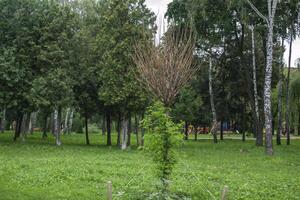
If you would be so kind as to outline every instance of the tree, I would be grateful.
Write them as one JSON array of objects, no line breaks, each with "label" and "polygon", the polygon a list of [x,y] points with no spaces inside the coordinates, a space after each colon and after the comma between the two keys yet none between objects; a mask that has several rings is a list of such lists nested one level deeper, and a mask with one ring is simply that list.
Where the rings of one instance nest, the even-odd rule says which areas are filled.
[{"label": "tree", "polygon": [[144,0],[127,0],[123,1],[114,0],[110,1],[104,1],[101,3],[102,7],[101,6],[100,28],[101,28],[97,34],[97,49],[99,57],[97,66],[99,80],[102,84],[99,90],[99,97],[104,103],[106,112],[107,128],[107,145],[111,145],[111,134],[110,130],[111,118],[116,111],[122,114],[122,120],[127,121],[132,102],[143,102],[139,100],[144,98],[144,93],[135,77],[136,71],[136,67],[133,61],[132,56],[134,52],[133,44],[137,43],[141,44],[153,37],[154,29],[154,23],[155,19],[154,15],[145,5]]},{"label": "tree", "polygon": [[265,137],[266,141],[265,142],[266,150],[266,154],[271,155],[273,155],[272,131],[272,122],[271,101],[271,90],[272,74],[273,52],[273,38],[274,20],[278,1],[276,0],[268,0],[268,17],[266,17],[260,12],[257,9],[249,0],[247,0],[250,5],[255,12],[263,19],[264,19],[268,26],[267,47],[267,51],[266,49],[267,54],[266,59],[267,59],[265,71],[264,93],[264,102],[265,124],[266,133]]},{"label": "tree", "polygon": [[[194,50],[195,44],[193,32],[189,28],[178,26],[180,27],[173,26],[165,35],[163,41],[160,46],[155,46],[152,41],[145,45],[137,44],[133,59],[137,66],[139,79],[144,86],[160,103],[155,104],[153,108],[150,108],[149,117],[145,119],[144,128],[148,128],[150,125],[150,129],[159,139],[155,141],[155,148],[151,150],[155,153],[155,158],[159,163],[160,176],[163,186],[162,191],[164,195],[168,190],[169,181],[175,159],[172,155],[172,145],[173,147],[172,135],[176,134],[178,127],[172,123],[169,116],[170,112],[165,107],[169,107],[173,105],[176,98],[180,91],[188,82],[198,69],[198,66],[193,63],[194,59]],[[156,120],[157,116],[161,120]],[[156,123],[152,123],[153,119]]]}]

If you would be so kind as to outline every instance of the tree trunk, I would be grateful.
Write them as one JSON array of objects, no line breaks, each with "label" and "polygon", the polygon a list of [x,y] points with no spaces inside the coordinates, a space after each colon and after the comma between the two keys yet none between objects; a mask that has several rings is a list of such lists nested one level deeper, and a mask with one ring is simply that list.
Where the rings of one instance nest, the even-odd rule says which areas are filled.
[{"label": "tree trunk", "polygon": [[291,63],[292,49],[293,35],[291,32],[290,39],[289,52],[288,69],[287,81],[286,88],[286,105],[285,122],[286,122],[285,127],[286,134],[287,140],[286,139],[287,145],[290,145],[290,126],[289,121],[290,107],[289,102],[290,104],[289,95],[289,89],[290,77]]},{"label": "tree trunk", "polygon": [[223,140],[223,121],[221,119],[220,128],[220,140]]},{"label": "tree trunk", "polygon": [[30,114],[25,114],[23,117],[23,119],[21,125],[21,132],[20,130],[22,138],[22,142],[25,142],[28,129],[27,125],[29,124],[30,118]]},{"label": "tree trunk", "polygon": [[43,131],[42,138],[47,138],[47,125],[48,115],[49,114],[45,113],[43,125]]},{"label": "tree trunk", "polygon": [[[283,94],[282,90],[283,74],[283,66],[284,68],[283,59],[283,53],[281,59],[282,64],[279,67],[279,74],[278,91],[278,123],[276,137],[276,141],[277,145],[281,145],[282,126],[282,104]],[[282,43],[281,46],[284,50],[284,39],[282,39]]]},{"label": "tree trunk", "polygon": [[87,145],[90,145],[89,137],[88,130],[88,117],[86,112],[85,117],[85,128],[86,142]]},{"label": "tree trunk", "polygon": [[245,142],[246,140],[246,123],[245,116],[246,112],[245,109],[246,111],[245,105],[243,105],[242,120],[242,141]]},{"label": "tree trunk", "polygon": [[107,146],[111,146],[112,145],[111,138],[111,114],[109,109],[106,113],[106,117],[107,133]]},{"label": "tree trunk", "polygon": [[122,119],[121,112],[120,110],[118,114],[117,127],[117,146],[120,147],[121,145],[121,127]]},{"label": "tree trunk", "polygon": [[198,128],[195,128],[194,135],[195,133],[194,138],[194,140],[197,141],[198,132]]},{"label": "tree trunk", "polygon": [[129,124],[128,119],[123,119],[122,122],[122,138],[121,136],[122,143],[121,148],[122,150],[126,150],[127,146],[128,132],[128,126],[129,128],[128,122]]},{"label": "tree trunk", "polygon": [[70,112],[69,121],[68,130],[68,134],[71,134],[72,130],[73,120],[74,113],[73,109],[69,109],[72,110]]},{"label": "tree trunk", "polygon": [[67,134],[69,132],[68,129],[68,123],[69,125],[68,121],[69,122],[70,108],[67,108],[64,122],[64,127],[63,131],[64,129],[64,134]]},{"label": "tree trunk", "polygon": [[18,137],[19,138],[20,137],[21,129],[21,127],[23,119],[23,114],[19,113],[19,114],[18,118],[16,122],[15,133],[13,140],[16,141]]},{"label": "tree trunk", "polygon": [[59,146],[61,145],[60,132],[60,128],[61,112],[61,107],[59,107],[58,110],[55,110],[54,115],[54,131],[56,139],[56,145]]},{"label": "tree trunk", "polygon": [[30,121],[29,130],[30,134],[33,134],[34,130],[34,129],[36,125],[37,116],[38,112],[34,112],[31,114]]},{"label": "tree trunk", "polygon": [[[141,146],[144,146],[144,136],[145,130],[142,126],[141,131]],[[142,118],[143,120],[144,118],[144,113],[143,111]]]},{"label": "tree trunk", "polygon": [[187,140],[188,140],[188,123],[189,122],[185,121],[185,128],[184,132],[185,136],[184,139]]},{"label": "tree trunk", "polygon": [[4,108],[2,112],[1,123],[1,129],[0,127],[1,131],[0,129],[1,133],[4,133],[6,124],[6,109]]},{"label": "tree trunk", "polygon": [[273,151],[272,130],[272,122],[271,101],[271,87],[272,75],[273,53],[273,34],[274,20],[276,9],[277,4],[277,0],[268,0],[268,8],[269,12],[268,23],[268,27],[267,48],[267,59],[265,73],[264,94],[264,102],[265,124],[265,128],[266,132],[265,137],[265,146],[266,154],[269,155],[273,155]]},{"label": "tree trunk", "polygon": [[[55,128],[55,122],[56,124],[55,117],[55,110],[52,114],[51,112],[51,120],[50,118],[51,124],[51,132],[54,137],[56,137]],[[57,115],[56,116],[57,118]]]},{"label": "tree trunk", "polygon": [[102,120],[102,135],[105,135],[106,133],[106,116],[104,113]]},{"label": "tree trunk", "polygon": [[256,134],[256,145],[259,146],[263,146],[263,135],[262,133],[260,124],[259,103],[258,99],[259,99],[258,95],[257,84],[256,63],[255,48],[255,38],[254,31],[254,27],[253,25],[249,28],[251,29],[252,43],[252,64],[253,70],[252,68],[253,74],[253,83],[254,97],[254,101],[255,113],[254,117]]},{"label": "tree trunk", "polygon": [[128,131],[127,144],[128,148],[131,144],[131,137],[132,127],[131,112],[129,112],[128,123]]},{"label": "tree trunk", "polygon": [[217,143],[217,133],[216,135],[217,129],[217,120],[215,107],[214,100],[213,88],[212,84],[213,80],[212,75],[212,59],[210,55],[209,62],[209,86],[210,102],[212,111],[213,119],[213,124],[211,130],[212,136],[213,134],[213,139],[214,143]]},{"label": "tree trunk", "polygon": [[139,124],[137,114],[135,114],[135,130],[136,138],[137,142],[136,140],[137,144],[136,142],[137,146],[138,148],[140,146],[139,133],[138,129],[139,125],[138,122]]}]

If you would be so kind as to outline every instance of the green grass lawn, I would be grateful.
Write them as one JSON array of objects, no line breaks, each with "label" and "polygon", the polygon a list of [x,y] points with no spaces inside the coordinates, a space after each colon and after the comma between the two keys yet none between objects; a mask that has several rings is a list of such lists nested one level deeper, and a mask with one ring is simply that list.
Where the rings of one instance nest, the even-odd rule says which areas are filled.
[{"label": "green grass lawn", "polygon": [[[91,146],[85,146],[84,135],[79,134],[62,137],[63,146],[55,147],[52,136],[45,140],[40,139],[40,134],[29,135],[25,143],[19,142],[13,144],[11,133],[0,134],[0,199],[11,200],[44,199],[42,200],[59,199],[81,200],[86,199],[105,199],[107,181],[112,181],[114,199],[151,199],[150,196],[155,194],[157,180],[154,174],[154,164],[144,151],[135,149],[134,145],[131,150],[122,152],[114,146],[110,148],[105,145],[106,137],[99,134],[91,134]],[[171,191],[182,199],[220,199],[220,190],[226,185],[229,187],[229,199],[266,199],[275,200],[300,199],[300,140],[293,140],[291,146],[284,145],[275,147],[275,155],[271,157],[264,156],[264,149],[255,147],[253,140],[243,143],[239,140],[226,139],[218,144],[212,144],[210,140],[186,141],[177,151],[179,159],[176,165],[171,186]],[[134,135],[131,140],[135,141]]]}]

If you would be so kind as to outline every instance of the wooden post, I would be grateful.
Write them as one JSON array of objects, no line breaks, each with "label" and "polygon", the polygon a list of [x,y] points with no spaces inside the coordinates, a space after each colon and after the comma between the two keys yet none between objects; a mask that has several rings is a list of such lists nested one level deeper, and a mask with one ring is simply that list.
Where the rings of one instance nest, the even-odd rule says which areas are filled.
[{"label": "wooden post", "polygon": [[224,186],[224,188],[221,194],[221,200],[226,200],[227,195],[228,191],[228,186]]},{"label": "wooden post", "polygon": [[112,200],[112,183],[113,182],[109,181],[107,183],[107,200]]}]

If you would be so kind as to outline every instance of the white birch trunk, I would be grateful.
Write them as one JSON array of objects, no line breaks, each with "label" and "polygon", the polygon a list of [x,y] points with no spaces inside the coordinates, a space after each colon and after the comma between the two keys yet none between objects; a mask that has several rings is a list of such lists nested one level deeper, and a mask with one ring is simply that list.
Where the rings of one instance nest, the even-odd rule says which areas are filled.
[{"label": "white birch trunk", "polygon": [[73,120],[74,113],[73,109],[69,109],[71,110],[69,120],[68,133],[70,134],[72,130]]},{"label": "white birch trunk", "polygon": [[265,124],[265,128],[266,132],[265,137],[265,143],[266,153],[269,155],[273,155],[273,151],[272,132],[272,122],[271,101],[271,88],[272,74],[273,52],[273,37],[274,19],[276,11],[277,4],[277,0],[268,0],[268,27],[267,48],[267,59],[265,73],[264,94],[264,102]]},{"label": "white birch trunk", "polygon": [[260,116],[259,115],[259,105],[258,98],[257,81],[256,68],[256,64],[255,47],[255,38],[254,31],[254,27],[253,25],[249,28],[251,29],[252,43],[252,56],[253,72],[253,83],[254,95],[255,111],[256,117],[259,121]]},{"label": "white birch trunk", "polygon": [[252,24],[250,27],[251,32],[252,44],[252,64],[253,70],[252,68],[253,74],[253,82],[254,100],[255,113],[256,137],[256,145],[258,146],[262,146],[263,144],[263,137],[261,129],[260,118],[259,107],[259,103],[258,98],[259,100],[257,85],[256,59],[255,52],[255,40],[254,27]]},{"label": "white birch trunk", "polygon": [[27,122],[28,122],[28,118],[31,117],[27,114],[25,114],[22,121],[21,126],[21,136],[22,142],[25,142],[26,138],[26,135],[28,130],[26,126]]},{"label": "white birch trunk", "polygon": [[34,112],[30,114],[30,116],[28,128],[28,132],[32,134],[34,130],[35,122],[36,122],[37,112]]},{"label": "white birch trunk", "polygon": [[128,119],[123,119],[122,121],[122,125],[121,140],[121,148],[122,150],[126,150],[127,146],[128,134]]},{"label": "white birch trunk", "polygon": [[65,134],[68,133],[68,125],[69,125],[68,121],[70,113],[70,108],[67,108],[64,122],[64,132]]},{"label": "white birch trunk", "polygon": [[213,118],[213,124],[211,129],[211,133],[213,134],[215,144],[217,141],[216,135],[217,129],[217,119],[215,106],[214,101],[214,97],[213,88],[212,81],[213,83],[212,72],[212,60],[210,55],[209,62],[209,87],[210,101],[211,107]]},{"label": "white birch trunk", "polygon": [[56,139],[56,145],[60,146],[61,145],[60,136],[60,132],[59,128],[60,130],[59,123],[58,114],[58,110],[55,110],[54,113],[54,131]]}]

